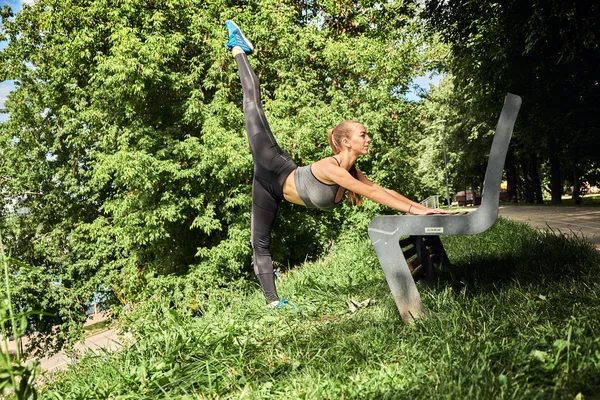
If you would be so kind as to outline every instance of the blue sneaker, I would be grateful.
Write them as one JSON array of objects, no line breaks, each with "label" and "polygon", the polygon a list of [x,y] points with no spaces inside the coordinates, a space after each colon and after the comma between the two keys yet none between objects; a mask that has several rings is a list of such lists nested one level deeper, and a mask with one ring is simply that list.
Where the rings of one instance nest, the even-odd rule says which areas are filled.
[{"label": "blue sneaker", "polygon": [[225,24],[228,30],[229,35],[229,39],[226,45],[227,50],[230,50],[234,47],[238,46],[248,55],[252,54],[254,49],[251,43],[243,34],[238,26],[231,20],[226,20]]},{"label": "blue sneaker", "polygon": [[280,299],[278,303],[276,305],[272,306],[267,305],[267,309],[273,310],[274,309],[278,309],[285,308],[286,306],[294,310],[298,308],[297,307],[291,304],[289,304],[289,301],[285,299]]}]

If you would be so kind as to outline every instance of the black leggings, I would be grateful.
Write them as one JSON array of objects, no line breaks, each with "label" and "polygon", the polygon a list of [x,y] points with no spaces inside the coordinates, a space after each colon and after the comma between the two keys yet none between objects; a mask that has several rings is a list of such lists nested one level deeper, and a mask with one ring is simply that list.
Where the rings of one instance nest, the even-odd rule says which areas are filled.
[{"label": "black leggings", "polygon": [[279,204],[283,197],[283,184],[291,172],[297,168],[290,156],[279,147],[269,127],[261,102],[259,82],[257,77],[251,67],[245,54],[241,53],[235,56],[235,60],[238,66],[243,92],[243,109],[247,134],[254,162],[254,175],[252,191],[251,239],[254,261],[254,269],[263,290],[267,303],[278,300],[275,284],[275,279],[270,249],[271,232],[277,213]]}]

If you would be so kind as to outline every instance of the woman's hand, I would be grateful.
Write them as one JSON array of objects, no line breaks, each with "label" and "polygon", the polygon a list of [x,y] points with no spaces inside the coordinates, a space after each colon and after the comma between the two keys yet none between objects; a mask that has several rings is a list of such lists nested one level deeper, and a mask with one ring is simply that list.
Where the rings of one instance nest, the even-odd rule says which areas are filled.
[{"label": "woman's hand", "polygon": [[439,215],[454,214],[454,212],[449,211],[437,208],[435,209],[424,208],[422,209],[413,207],[411,210],[411,214],[414,215]]},{"label": "woman's hand", "polygon": [[440,214],[433,209],[423,208],[423,209],[412,207],[409,214],[414,215],[420,216],[425,215],[431,215]]},{"label": "woman's hand", "polygon": [[432,209],[438,214],[456,214],[456,212],[448,210],[446,210],[439,208],[435,208],[437,209]]}]

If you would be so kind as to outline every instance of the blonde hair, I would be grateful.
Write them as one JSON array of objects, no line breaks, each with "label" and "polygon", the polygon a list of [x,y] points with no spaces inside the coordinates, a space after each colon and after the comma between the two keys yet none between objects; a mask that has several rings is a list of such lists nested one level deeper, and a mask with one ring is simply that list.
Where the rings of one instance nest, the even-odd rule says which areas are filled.
[{"label": "blonde hair", "polygon": [[[328,131],[328,140],[334,154],[335,155],[341,153],[342,147],[341,143],[344,138],[350,139],[353,132],[353,128],[357,125],[362,125],[360,122],[352,120],[343,120],[336,126]],[[348,190],[348,197],[352,203],[358,206],[361,206],[363,202],[360,194]],[[355,165],[352,165],[348,172],[356,179],[358,179],[358,173]]]}]

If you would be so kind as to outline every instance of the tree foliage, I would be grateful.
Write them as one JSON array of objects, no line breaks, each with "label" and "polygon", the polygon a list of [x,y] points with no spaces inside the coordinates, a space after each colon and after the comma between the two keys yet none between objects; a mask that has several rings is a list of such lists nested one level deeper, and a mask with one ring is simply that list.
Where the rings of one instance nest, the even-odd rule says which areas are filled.
[{"label": "tree foliage", "polygon": [[[414,195],[419,182],[410,173],[415,138],[410,135],[417,123],[418,107],[402,99],[412,79],[424,66],[426,55],[410,4],[401,2],[268,0],[259,2],[186,0],[117,2],[112,0],[60,1],[38,0],[15,15],[6,6],[2,12],[2,34],[11,42],[0,54],[2,78],[14,80],[16,87],[4,105],[11,118],[0,126],[0,173],[3,197],[18,200],[16,210],[2,209],[7,246],[13,257],[36,267],[34,272],[12,271],[24,307],[49,311],[54,315],[37,320],[29,326],[40,333],[40,348],[57,348],[78,336],[88,306],[95,297],[124,306],[152,296],[180,306],[215,296],[227,301],[225,288],[249,288],[251,253],[249,245],[249,221],[252,160],[244,133],[241,89],[235,63],[223,47],[227,36],[222,22],[233,17],[256,45],[256,55],[250,59],[262,83],[264,106],[278,142],[302,165],[330,154],[325,133],[342,118],[362,120],[374,140],[375,153],[358,165],[378,183]],[[361,211],[346,206],[330,214],[283,205],[273,243],[274,259],[283,266],[320,254],[342,231],[364,228],[369,216],[381,209],[369,202]],[[62,332],[53,343],[47,335],[55,326]]]},{"label": "tree foliage", "polygon": [[465,105],[464,100],[455,89],[450,76],[444,76],[438,86],[433,86],[424,101],[421,113],[421,135],[417,150],[419,161],[417,165],[417,170],[431,192],[439,195],[441,199],[446,200],[447,195],[445,180],[444,147],[446,147],[446,155],[449,189],[451,195],[466,188],[481,189],[485,166],[488,156],[490,144],[489,139],[493,133],[488,126],[473,118],[469,118]]},{"label": "tree foliage", "polygon": [[560,201],[565,171],[576,180],[593,177],[585,172],[595,170],[600,161],[597,149],[599,123],[597,105],[600,99],[600,89],[596,72],[600,59],[600,48],[598,41],[600,5],[584,0],[571,0],[563,2],[544,0],[525,2],[510,0],[493,1],[447,2],[432,0],[427,2],[425,15],[433,32],[440,35],[451,48],[448,67],[455,79],[456,91],[466,93],[471,102],[469,109],[475,114],[484,114],[493,108],[491,103],[510,91],[525,98],[517,124],[511,157],[516,160],[508,170],[521,166],[525,192],[539,186],[535,176],[538,168],[538,159],[542,160],[551,174],[553,200]]}]

